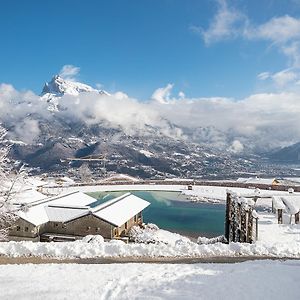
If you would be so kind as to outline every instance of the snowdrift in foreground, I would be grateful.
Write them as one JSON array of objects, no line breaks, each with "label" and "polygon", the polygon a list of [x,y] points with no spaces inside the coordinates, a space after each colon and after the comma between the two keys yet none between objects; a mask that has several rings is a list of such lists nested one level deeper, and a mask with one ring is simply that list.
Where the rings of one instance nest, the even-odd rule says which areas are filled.
[{"label": "snowdrift in foreground", "polygon": [[160,299],[168,300],[183,299],[217,299],[222,298],[223,300],[244,299],[250,300],[257,299],[299,299],[300,261],[250,261],[245,263],[233,264],[100,264],[46,264],[0,265],[1,299],[41,299],[46,300],[51,299],[105,299],[109,300]]},{"label": "snowdrift in foreground", "polygon": [[55,243],[55,242],[46,243],[22,241],[23,242],[6,242],[0,243],[0,255],[15,257],[26,256],[35,256],[40,257],[45,256],[59,258],[84,258],[107,257],[170,257],[207,257],[230,256],[257,256],[280,257],[300,258],[300,242],[296,240],[290,243],[282,242],[257,242],[253,244],[232,243],[228,245],[219,242],[212,244],[198,244],[193,242],[187,238],[161,229],[153,230],[153,235],[149,237],[149,231],[147,232],[148,238],[155,239],[155,243],[133,243],[127,244],[122,241],[114,240],[107,242],[100,236],[88,236],[81,240],[70,242]]}]

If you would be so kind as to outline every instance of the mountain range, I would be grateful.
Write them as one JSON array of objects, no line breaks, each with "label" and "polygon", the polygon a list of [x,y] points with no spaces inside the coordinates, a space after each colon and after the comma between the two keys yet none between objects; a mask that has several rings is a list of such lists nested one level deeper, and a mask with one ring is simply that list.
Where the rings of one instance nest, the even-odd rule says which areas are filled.
[{"label": "mountain range", "polygon": [[[66,80],[56,74],[50,82],[45,83],[40,96],[28,95],[18,95],[13,99],[16,110],[14,116],[6,116],[1,120],[2,126],[8,131],[6,140],[1,142],[12,144],[10,155],[12,159],[26,163],[31,173],[67,173],[74,177],[79,177],[84,166],[88,168],[94,177],[103,177],[112,172],[123,173],[143,178],[160,178],[173,177],[196,178],[227,178],[250,174],[275,175],[284,174],[293,175],[289,168],[285,166],[274,165],[270,159],[284,158],[286,152],[292,153],[285,149],[265,155],[256,152],[250,147],[244,147],[228,132],[223,132],[212,126],[205,127],[189,128],[176,125],[152,112],[147,111],[134,101],[128,101],[128,96],[122,93],[111,94],[82,83]],[[293,148],[298,154],[288,155],[290,161],[294,160],[299,161],[299,152],[300,148],[299,144]],[[134,110],[127,110],[128,106],[133,106]]]}]

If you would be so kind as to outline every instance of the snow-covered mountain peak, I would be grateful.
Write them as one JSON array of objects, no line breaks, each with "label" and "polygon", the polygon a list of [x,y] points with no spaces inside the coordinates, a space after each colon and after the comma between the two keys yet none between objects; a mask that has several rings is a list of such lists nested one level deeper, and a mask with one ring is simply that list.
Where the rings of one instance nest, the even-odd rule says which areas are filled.
[{"label": "snow-covered mountain peak", "polygon": [[77,95],[80,93],[85,92],[94,92],[102,94],[109,94],[104,91],[95,89],[88,85],[78,82],[76,82],[64,79],[58,75],[55,75],[50,82],[45,83],[45,84],[42,91],[42,96],[46,94],[51,94],[59,97],[65,94],[78,96]]},{"label": "snow-covered mountain peak", "polygon": [[103,90],[99,90],[95,89],[88,85],[78,82],[67,80],[58,75],[55,75],[50,82],[46,82],[43,88],[41,95],[41,99],[46,101],[50,103],[49,110],[58,110],[59,99],[63,96],[66,95],[78,96],[81,93],[91,93],[89,92],[97,93],[101,95],[111,95]]}]

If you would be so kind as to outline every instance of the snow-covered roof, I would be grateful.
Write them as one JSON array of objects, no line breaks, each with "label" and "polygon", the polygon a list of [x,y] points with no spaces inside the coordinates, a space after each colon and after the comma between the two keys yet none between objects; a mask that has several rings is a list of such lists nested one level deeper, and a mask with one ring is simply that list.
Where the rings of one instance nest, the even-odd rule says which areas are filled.
[{"label": "snow-covered roof", "polygon": [[89,213],[89,208],[87,207],[73,207],[53,206],[46,206],[45,209],[48,217],[50,221],[55,222],[66,222],[85,215]]},{"label": "snow-covered roof", "polygon": [[48,216],[44,208],[45,207],[41,205],[37,205],[39,206],[30,207],[26,212],[21,210],[22,211],[18,211],[18,213],[19,217],[23,219],[36,226],[47,223],[49,220]]},{"label": "snow-covered roof", "polygon": [[95,198],[81,192],[74,192],[76,193],[72,193],[62,196],[55,200],[51,201],[51,205],[69,205],[71,204],[73,206],[86,206],[94,202],[95,202]]},{"label": "snow-covered roof", "polygon": [[137,214],[150,205],[150,203],[134,195],[128,193],[124,195],[115,199],[113,199],[99,206],[93,210],[93,214],[98,217],[114,225],[118,226],[122,225]]},{"label": "snow-covered roof", "polygon": [[75,192],[56,197],[46,198],[28,203],[26,203],[26,209],[18,211],[19,216],[23,219],[37,226],[46,223],[50,221],[55,222],[66,222],[85,215],[91,212],[96,216],[116,226],[121,226],[134,216],[150,205],[150,203],[140,198],[129,193],[113,199],[99,205],[91,209],[89,205],[95,201],[96,199],[81,192]]},{"label": "snow-covered roof", "polygon": [[276,210],[281,209],[285,209],[285,206],[280,196],[273,196],[272,198],[272,202],[274,207]]},{"label": "snow-covered roof", "polygon": [[294,195],[287,195],[285,196],[273,196],[272,198],[272,202],[275,209],[286,209],[290,214],[294,214],[300,211],[300,196]]},{"label": "snow-covered roof", "polygon": [[290,196],[282,196],[281,198],[283,202],[286,206],[290,214],[295,214],[300,211],[300,196],[288,195]]},{"label": "snow-covered roof", "polygon": [[[77,208],[87,207],[87,210],[89,204],[96,200],[92,197],[80,192],[71,193],[55,197],[41,199],[30,202],[27,203],[27,207],[26,211],[18,210],[18,215],[23,219],[37,226],[49,222],[47,221],[56,221],[57,218],[65,219],[69,218],[71,214],[76,215],[75,210]],[[55,207],[60,207],[61,212],[58,212],[58,208],[56,209],[45,209],[50,206]],[[73,208],[74,211],[67,210]],[[49,216],[55,218],[52,220]]]}]

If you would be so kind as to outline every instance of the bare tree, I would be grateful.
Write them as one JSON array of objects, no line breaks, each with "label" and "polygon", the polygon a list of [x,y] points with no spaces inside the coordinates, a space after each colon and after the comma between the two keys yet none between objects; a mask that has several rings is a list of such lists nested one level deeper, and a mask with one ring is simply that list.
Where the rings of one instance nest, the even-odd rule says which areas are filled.
[{"label": "bare tree", "polygon": [[16,172],[13,168],[12,162],[8,158],[7,156],[10,150],[10,145],[5,142],[6,130],[0,125],[0,241],[6,240],[8,233],[9,229],[12,225],[16,221],[18,217],[16,213],[17,208],[13,204],[12,202],[16,194],[21,189],[20,180],[24,175],[21,166],[20,172]]}]

